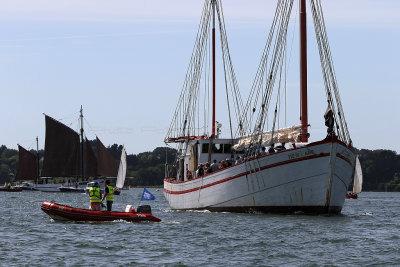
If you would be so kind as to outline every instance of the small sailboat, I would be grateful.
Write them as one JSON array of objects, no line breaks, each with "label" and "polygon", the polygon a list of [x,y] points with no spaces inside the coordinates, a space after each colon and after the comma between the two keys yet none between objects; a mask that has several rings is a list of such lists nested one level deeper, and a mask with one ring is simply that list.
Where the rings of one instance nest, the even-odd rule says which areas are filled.
[{"label": "small sailboat", "polygon": [[353,187],[353,188],[352,192],[348,193],[347,192],[346,199],[356,199],[358,198],[358,194],[360,194],[362,190],[363,176],[361,166],[358,155],[356,158],[356,164],[354,172]]},{"label": "small sailboat", "polygon": [[121,157],[117,176],[116,185],[114,189],[114,194],[116,195],[120,195],[121,191],[124,186],[126,175],[127,168],[126,157],[126,152],[124,147],[123,146],[121,153]]}]

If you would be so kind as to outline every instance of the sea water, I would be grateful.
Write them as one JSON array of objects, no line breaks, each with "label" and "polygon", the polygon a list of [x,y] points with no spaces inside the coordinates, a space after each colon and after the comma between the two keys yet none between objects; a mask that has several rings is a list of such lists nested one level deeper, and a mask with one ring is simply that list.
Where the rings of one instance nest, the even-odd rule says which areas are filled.
[{"label": "sea water", "polygon": [[[85,208],[89,207],[89,196],[78,193],[50,193],[25,191],[18,193],[0,192],[0,266],[7,266],[200,266],[370,266],[400,266],[400,193],[381,193],[363,192],[357,200],[347,199],[340,216],[326,216],[219,213],[213,213],[206,211],[171,211],[160,189],[149,189],[157,198],[153,201],[142,201],[141,204],[151,204],[154,216],[161,218],[162,222],[129,223],[122,221],[96,223],[68,222],[58,222],[53,220],[39,208],[41,203],[47,200],[76,207]],[[124,210],[126,204],[138,205],[143,189],[123,190],[120,196],[115,196],[114,210]]]}]

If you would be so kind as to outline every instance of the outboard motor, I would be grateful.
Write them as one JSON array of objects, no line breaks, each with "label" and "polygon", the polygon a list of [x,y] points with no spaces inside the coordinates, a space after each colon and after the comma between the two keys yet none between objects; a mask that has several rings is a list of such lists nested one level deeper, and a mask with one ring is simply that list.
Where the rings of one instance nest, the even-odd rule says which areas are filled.
[{"label": "outboard motor", "polygon": [[151,206],[149,205],[140,205],[142,206],[138,206],[137,209],[137,213],[143,213],[152,214],[151,211]]}]

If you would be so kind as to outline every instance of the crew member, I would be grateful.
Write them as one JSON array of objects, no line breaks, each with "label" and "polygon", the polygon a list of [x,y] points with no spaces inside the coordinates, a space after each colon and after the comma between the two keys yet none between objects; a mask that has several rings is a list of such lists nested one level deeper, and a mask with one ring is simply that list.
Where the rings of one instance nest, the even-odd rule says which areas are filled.
[{"label": "crew member", "polygon": [[102,210],[101,209],[102,196],[101,191],[99,187],[99,183],[97,182],[95,182],[93,186],[90,188],[89,193],[90,198],[91,210],[98,211]]},{"label": "crew member", "polygon": [[114,199],[114,189],[111,185],[111,184],[110,180],[106,180],[105,193],[102,200],[106,199],[107,203],[107,211],[111,211],[112,210],[112,206]]},{"label": "crew member", "polygon": [[10,181],[7,185],[7,188],[10,189],[11,188],[11,184]]}]

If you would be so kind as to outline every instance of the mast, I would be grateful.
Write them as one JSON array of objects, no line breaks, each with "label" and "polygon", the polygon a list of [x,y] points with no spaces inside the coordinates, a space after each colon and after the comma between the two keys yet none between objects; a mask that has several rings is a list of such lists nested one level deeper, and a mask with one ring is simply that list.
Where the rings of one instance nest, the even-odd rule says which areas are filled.
[{"label": "mast", "polygon": [[36,157],[37,165],[37,174],[36,172],[37,178],[36,185],[38,184],[39,178],[39,165],[40,167],[39,162],[39,154],[38,141],[38,137],[36,137],[36,141],[37,147],[36,153],[37,159]]},{"label": "mast", "polygon": [[308,142],[308,124],[307,101],[307,36],[306,13],[306,0],[300,0],[300,90],[301,102],[300,106],[301,106],[300,110],[301,115],[300,120],[301,118],[302,127],[301,142]]},{"label": "mast", "polygon": [[215,10],[216,0],[212,0],[213,14],[213,19],[212,38],[212,55],[213,75],[213,101],[212,105],[213,105],[212,131],[212,138],[215,138],[215,120],[216,122],[215,107],[216,97],[215,93],[216,89],[216,80],[215,75],[216,77],[215,50]]},{"label": "mast", "polygon": [[83,133],[84,132],[83,127],[83,109],[81,104],[80,115],[80,119],[81,127],[80,131],[81,143],[81,164],[80,168],[81,174],[81,178],[84,178],[84,162],[83,164],[84,158],[84,146],[83,148],[84,144]]},{"label": "mast", "polygon": [[208,162],[211,162],[212,151],[213,143],[213,139],[216,137],[215,132],[215,120],[216,122],[215,115],[215,111],[216,85],[216,74],[215,53],[215,49],[216,51],[215,44],[215,10],[216,0],[211,0],[212,7],[213,11],[213,15],[212,20],[213,18],[212,33],[212,66],[213,70],[212,77],[213,86],[212,99],[212,133],[209,144],[208,158]]}]

